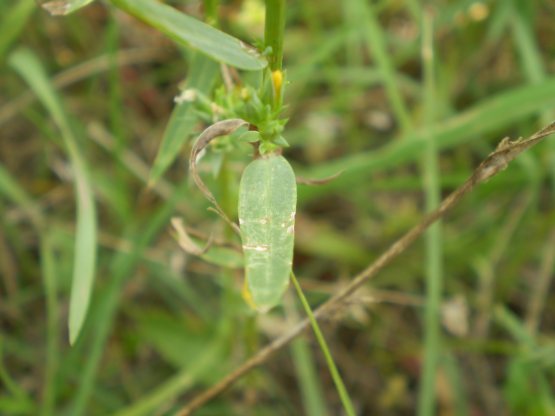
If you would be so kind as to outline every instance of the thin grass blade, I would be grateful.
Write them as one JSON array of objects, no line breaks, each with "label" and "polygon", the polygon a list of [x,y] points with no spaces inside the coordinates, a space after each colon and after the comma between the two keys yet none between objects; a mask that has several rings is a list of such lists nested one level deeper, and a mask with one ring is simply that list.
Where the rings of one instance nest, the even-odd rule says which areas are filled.
[{"label": "thin grass blade", "polygon": [[[163,136],[159,151],[154,162],[150,175],[149,183],[153,184],[161,177],[171,164],[177,157],[183,144],[190,136],[195,126],[197,119],[197,115],[193,110],[194,102],[185,100],[175,106]],[[219,72],[219,67],[214,61],[201,54],[196,53],[192,59],[190,73],[187,80],[185,90],[191,91],[194,96],[197,91],[204,94],[209,93]]]},{"label": "thin grass blade", "polygon": [[75,178],[77,210],[77,218],[75,252],[69,315],[69,329],[70,343],[73,344],[79,335],[85,320],[90,301],[95,270],[96,254],[96,213],[94,200],[88,172],[76,139],[71,128],[67,115],[64,110],[62,104],[38,59],[29,50],[19,50],[10,55],[10,64],[29,85],[49,112],[60,131],[69,157]]},{"label": "thin grass blade", "polygon": [[336,366],[326,341],[321,331],[320,327],[296,277],[292,271],[291,275],[291,279],[294,285],[302,305],[309,319],[315,335],[326,361],[329,370],[341,400],[345,413],[349,416],[355,416],[356,414],[353,404],[342,378]]},{"label": "thin grass blade", "polygon": [[[543,83],[536,85],[516,88],[480,102],[467,110],[443,122],[434,124],[434,142],[439,150],[446,149],[483,138],[483,135],[523,119],[539,111],[555,106],[555,78],[550,78]],[[365,181],[373,173],[381,169],[386,169],[404,163],[413,161],[420,156],[428,139],[428,133],[423,130],[417,130],[408,134],[404,139],[392,143],[376,151],[362,152],[353,156],[347,156],[304,171],[299,170],[299,176],[310,177],[325,177],[344,170],[341,176],[328,184],[316,187],[299,187],[299,201],[304,204],[309,200],[334,190],[344,189],[360,181]]]},{"label": "thin grass blade", "polygon": [[9,12],[2,19],[0,23],[0,60],[1,60],[9,47],[12,43],[20,34],[32,13],[35,7],[35,2],[32,0],[20,0],[17,5],[12,7]]}]

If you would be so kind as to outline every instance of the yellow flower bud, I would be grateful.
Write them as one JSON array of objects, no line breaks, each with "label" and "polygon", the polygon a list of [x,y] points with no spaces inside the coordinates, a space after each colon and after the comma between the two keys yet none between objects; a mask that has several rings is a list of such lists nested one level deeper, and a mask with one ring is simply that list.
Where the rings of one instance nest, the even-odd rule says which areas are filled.
[{"label": "yellow flower bud", "polygon": [[280,94],[283,81],[283,74],[281,70],[276,70],[272,72],[272,79],[276,95]]}]

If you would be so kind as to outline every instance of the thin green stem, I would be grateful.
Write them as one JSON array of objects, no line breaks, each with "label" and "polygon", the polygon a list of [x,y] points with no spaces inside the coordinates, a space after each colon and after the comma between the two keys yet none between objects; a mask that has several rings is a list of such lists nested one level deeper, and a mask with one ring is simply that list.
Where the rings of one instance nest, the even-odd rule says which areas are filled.
[{"label": "thin green stem", "polygon": [[380,26],[375,13],[374,6],[367,4],[362,0],[350,0],[356,2],[356,8],[361,19],[361,25],[367,46],[383,76],[384,88],[392,109],[401,128],[403,135],[407,135],[412,129],[412,121],[408,110],[398,85],[396,78],[396,70],[388,52],[384,32]]},{"label": "thin green stem", "polygon": [[[425,315],[424,366],[420,384],[420,391],[418,411],[419,416],[432,416],[435,412],[435,380],[439,361],[441,336],[440,331],[440,307],[443,282],[442,251],[442,241],[441,222],[432,225],[426,234],[426,294]],[[425,95],[424,99],[425,121],[429,136],[427,141],[422,164],[426,197],[426,208],[428,212],[435,210],[440,202],[440,192],[438,154],[430,127],[434,121],[435,111],[435,95],[433,45],[433,31],[431,14],[425,12],[423,16],[423,41],[422,56],[424,75]]]},{"label": "thin green stem", "polygon": [[291,277],[296,290],[307,315],[309,319],[319,345],[323,353],[330,372],[346,413],[349,416],[355,416],[355,411],[353,405],[340,374],[336,366],[327,344],[313,313],[311,308],[302,290],[296,277],[292,271],[291,273]]},{"label": "thin green stem", "polygon": [[[290,346],[291,355],[296,372],[303,408],[307,416],[328,416],[326,401],[321,382],[315,362],[315,358],[308,342],[304,337],[298,337]],[[284,307],[288,323],[294,326],[294,322],[298,322],[300,317],[293,297],[289,292],[284,300]]]},{"label": "thin green stem", "polygon": [[204,0],[204,11],[205,19],[207,23],[213,26],[217,26],[218,20],[218,15],[217,11],[219,0]]},{"label": "thin green stem", "polygon": [[59,314],[59,307],[57,297],[57,274],[53,249],[52,238],[48,232],[45,232],[41,239],[40,249],[41,253],[42,273],[44,282],[46,298],[47,331],[46,354],[46,366],[44,380],[44,386],[41,410],[41,415],[47,416],[54,414],[54,410],[56,395],[56,374],[59,364],[59,344],[58,340],[59,330],[58,320]]},{"label": "thin green stem", "polygon": [[266,0],[265,36],[265,47],[272,47],[272,52],[268,58],[270,69],[274,71],[282,69],[283,53],[283,42],[285,23],[285,0]]}]

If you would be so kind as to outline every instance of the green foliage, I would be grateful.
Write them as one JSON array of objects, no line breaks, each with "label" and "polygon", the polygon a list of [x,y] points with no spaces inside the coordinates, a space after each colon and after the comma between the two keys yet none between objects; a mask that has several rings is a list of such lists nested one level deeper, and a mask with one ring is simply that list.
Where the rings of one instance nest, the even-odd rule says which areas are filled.
[{"label": "green foliage", "polygon": [[35,7],[35,2],[32,0],[22,0],[17,2],[17,6],[11,8],[8,13],[3,15],[0,24],[0,61],[2,61],[7,50],[12,42],[14,42],[21,33],[28,21]]},{"label": "green foliage", "polygon": [[171,164],[177,157],[182,147],[193,131],[198,116],[194,111],[193,99],[181,100],[179,98],[188,91],[192,94],[204,94],[209,95],[215,82],[218,71],[218,64],[200,53],[196,53],[191,60],[190,72],[184,85],[182,94],[176,98],[177,102],[169,120],[150,174],[150,179],[151,183],[155,182],[161,177]]},{"label": "green foliage", "polygon": [[251,49],[239,40],[206,24],[177,11],[173,8],[153,0],[111,0],[111,3],[155,28],[174,40],[185,45],[190,46],[217,60],[241,69],[250,70],[260,70],[268,64],[256,51]]},{"label": "green foliage", "polygon": [[294,173],[288,162],[281,155],[269,154],[253,161],[248,165],[242,175],[239,193],[239,221],[241,229],[242,246],[245,258],[245,297],[258,311],[265,312],[281,302],[283,294],[287,288],[292,267],[296,205],[296,182]]},{"label": "green foliage", "polygon": [[[555,104],[553,7],[547,2],[461,0],[422,4],[413,0],[395,2],[246,0],[237,1],[83,0],[0,1],[0,325],[0,415],[127,415],[178,414],[183,406],[298,323],[300,305],[287,285],[293,256],[306,314],[334,294],[464,179],[504,136],[524,136],[552,120]],[[553,265],[555,242],[553,227],[554,139],[519,157],[504,173],[474,191],[429,235],[314,327],[317,335],[309,332],[199,410],[198,414],[331,415],[347,411],[363,414],[455,414],[551,415],[554,411]],[[230,222],[221,221],[191,182],[185,161],[196,134],[212,124],[230,118],[243,118],[249,125],[210,142],[198,158],[198,172]],[[181,250],[170,221],[179,216],[195,253]],[[277,225],[296,209],[295,238]],[[260,310],[283,304],[264,315],[253,312],[241,297],[242,286]],[[272,257],[240,246],[254,242],[252,247],[272,247]],[[65,18],[54,18],[40,4],[59,14],[79,9]],[[72,347],[66,341],[68,317],[71,321]],[[274,225],[255,223],[270,214]],[[232,232],[239,216],[242,236]],[[423,25],[425,15],[432,18],[434,27]],[[422,51],[433,43],[433,56]]]},{"label": "green foliage", "polygon": [[87,166],[81,149],[74,134],[67,116],[60,101],[48,79],[48,77],[37,58],[28,50],[18,50],[11,55],[10,63],[28,83],[50,113],[61,133],[69,157],[71,161],[75,180],[76,201],[77,207],[76,229],[75,252],[69,315],[69,334],[70,344],[74,343],[79,335],[84,324],[91,298],[96,262],[97,229],[95,204]]}]

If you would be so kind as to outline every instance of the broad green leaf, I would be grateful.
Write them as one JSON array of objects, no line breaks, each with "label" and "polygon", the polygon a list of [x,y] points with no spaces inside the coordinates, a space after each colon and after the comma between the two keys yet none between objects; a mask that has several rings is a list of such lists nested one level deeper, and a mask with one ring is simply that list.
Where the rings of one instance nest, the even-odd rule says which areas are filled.
[{"label": "broad green leaf", "polygon": [[265,312],[280,303],[282,296],[288,285],[292,266],[294,239],[294,227],[296,208],[296,181],[294,173],[288,162],[281,156],[271,154],[253,161],[247,166],[241,178],[239,194],[239,218],[245,262],[246,281],[245,286],[245,297],[259,312]]},{"label": "broad green leaf", "polygon": [[49,112],[60,131],[69,157],[75,178],[77,214],[75,253],[69,315],[69,325],[70,343],[73,344],[81,331],[86,316],[90,301],[95,270],[96,252],[96,213],[92,190],[87,169],[77,142],[61,102],[48,78],[46,73],[38,59],[28,50],[19,50],[10,55],[10,64],[25,80]]},{"label": "broad green leaf", "polygon": [[264,68],[267,64],[266,60],[260,57],[258,53],[239,40],[181,12],[169,6],[153,0],[111,0],[111,3],[160,31],[172,39],[180,43],[194,48],[216,60],[244,70],[259,70]]},{"label": "broad green leaf", "polygon": [[[177,104],[173,110],[150,174],[150,183],[154,183],[161,177],[178,155],[183,144],[190,135],[194,128],[198,117],[193,107],[194,103],[190,101],[184,101]],[[188,90],[193,92],[197,91],[204,94],[209,93],[219,72],[219,67],[214,61],[201,54],[196,53],[192,59],[190,73],[188,76],[184,92]]]},{"label": "broad green leaf", "polygon": [[54,15],[67,15],[89,4],[95,0],[53,0],[41,4],[41,6],[51,14]]}]

